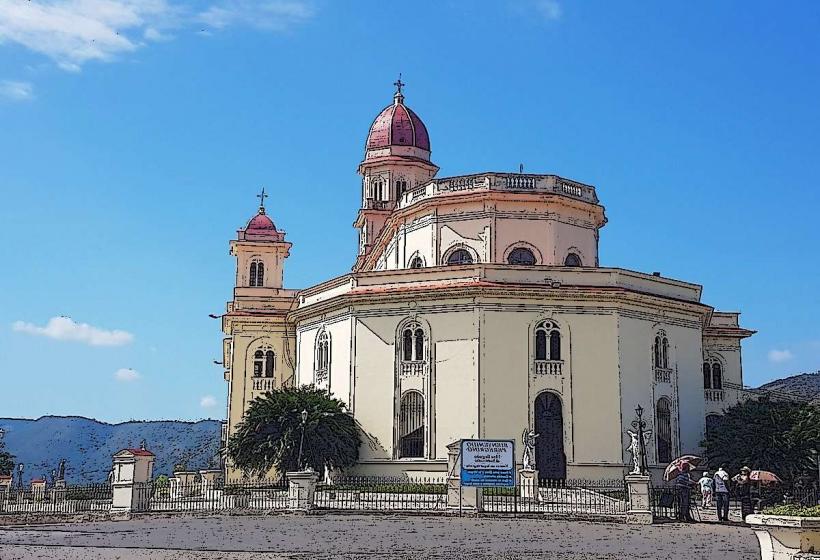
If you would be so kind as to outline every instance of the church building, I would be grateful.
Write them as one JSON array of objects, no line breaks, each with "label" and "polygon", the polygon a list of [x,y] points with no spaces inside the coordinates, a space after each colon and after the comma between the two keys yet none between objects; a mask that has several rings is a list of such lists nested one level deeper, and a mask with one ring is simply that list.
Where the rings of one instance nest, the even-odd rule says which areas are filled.
[{"label": "church building", "polygon": [[700,443],[713,418],[742,396],[741,341],[755,332],[739,327],[738,312],[721,312],[701,301],[702,286],[664,276],[599,265],[599,236],[608,219],[594,186],[554,175],[494,172],[440,178],[431,157],[431,141],[423,120],[407,106],[400,80],[392,102],[377,115],[368,132],[361,164],[361,206],[353,225],[359,230],[358,254],[351,272],[304,289],[285,289],[282,274],[292,246],[262,205],[229,246],[237,264],[234,294],[223,317],[225,378],[228,383],[228,434],[232,434],[251,400],[274,388],[311,383],[342,400],[361,428],[363,440],[356,474],[439,476],[447,469],[447,445],[462,438],[515,439],[518,463],[522,462],[521,432],[530,428],[537,434],[535,460],[541,478],[620,478],[630,460],[627,431],[640,404],[651,435],[647,459],[655,474],[680,453],[702,453]]}]

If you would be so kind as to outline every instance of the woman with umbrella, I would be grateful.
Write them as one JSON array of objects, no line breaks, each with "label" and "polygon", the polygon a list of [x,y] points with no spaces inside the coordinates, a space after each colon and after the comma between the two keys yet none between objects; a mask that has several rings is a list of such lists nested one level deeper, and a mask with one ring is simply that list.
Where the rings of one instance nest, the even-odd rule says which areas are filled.
[{"label": "woman with umbrella", "polygon": [[751,490],[751,485],[752,481],[750,477],[751,471],[749,467],[745,466],[740,469],[739,474],[732,478],[732,480],[735,484],[736,493],[741,505],[741,518],[745,523],[745,518],[752,513]]}]

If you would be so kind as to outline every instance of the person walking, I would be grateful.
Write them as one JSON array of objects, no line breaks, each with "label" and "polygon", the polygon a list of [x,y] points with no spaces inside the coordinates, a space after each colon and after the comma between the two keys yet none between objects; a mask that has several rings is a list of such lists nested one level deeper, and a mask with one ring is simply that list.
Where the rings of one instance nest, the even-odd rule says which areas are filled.
[{"label": "person walking", "polygon": [[690,466],[687,462],[681,466],[680,473],[675,479],[675,486],[678,499],[678,521],[685,522],[694,522],[690,511],[691,505],[691,487],[697,484],[690,476]]},{"label": "person walking", "polygon": [[722,465],[716,472],[713,477],[713,489],[716,505],[718,521],[729,522],[729,476]]},{"label": "person walking", "polygon": [[741,517],[744,524],[746,517],[752,513],[751,490],[751,481],[750,477],[751,469],[745,465],[741,469],[739,474],[731,479],[735,483],[736,493],[741,505]]},{"label": "person walking", "polygon": [[702,499],[702,508],[712,508],[713,480],[708,471],[704,471],[702,477],[697,481],[700,487]]}]

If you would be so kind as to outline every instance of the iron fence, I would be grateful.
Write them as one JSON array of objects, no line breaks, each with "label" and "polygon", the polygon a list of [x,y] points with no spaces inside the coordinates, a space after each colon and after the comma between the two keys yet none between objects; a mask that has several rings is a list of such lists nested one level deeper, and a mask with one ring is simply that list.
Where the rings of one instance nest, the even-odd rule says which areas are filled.
[{"label": "iron fence", "polygon": [[0,488],[0,515],[7,514],[36,513],[76,513],[94,511],[106,511],[110,509],[112,500],[112,488],[106,484],[96,485],[73,486],[25,487]]},{"label": "iron fence", "polygon": [[420,510],[434,511],[446,509],[447,497],[446,485],[443,478],[427,478],[415,479],[383,477],[349,477],[335,480],[330,484],[324,483],[318,485],[314,498],[315,507],[323,509],[352,510]]},{"label": "iron fence", "polygon": [[274,510],[288,508],[288,484],[284,479],[262,480],[224,482],[220,480],[214,481],[196,481],[185,484],[170,480],[139,485],[135,488],[136,500],[144,511],[217,511],[237,509]]},{"label": "iron fence", "polygon": [[515,487],[483,489],[482,509],[486,512],[515,514],[520,513],[536,513],[581,516],[613,516],[625,514],[628,509],[628,492],[624,480],[542,480],[537,482],[522,480]]}]

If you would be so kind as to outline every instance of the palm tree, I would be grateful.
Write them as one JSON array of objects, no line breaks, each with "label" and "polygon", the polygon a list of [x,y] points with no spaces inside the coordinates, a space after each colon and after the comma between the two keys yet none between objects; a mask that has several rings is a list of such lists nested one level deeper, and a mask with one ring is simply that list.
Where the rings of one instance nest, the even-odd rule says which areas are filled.
[{"label": "palm tree", "polygon": [[343,402],[329,396],[325,391],[312,386],[287,387],[265,393],[251,402],[243,418],[227,443],[227,453],[235,466],[249,473],[261,476],[274,467],[281,473],[300,469],[308,466],[321,473],[325,466],[331,468],[343,468],[351,466],[357,462],[361,440],[359,431],[352,416],[345,411]]}]

